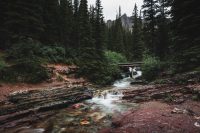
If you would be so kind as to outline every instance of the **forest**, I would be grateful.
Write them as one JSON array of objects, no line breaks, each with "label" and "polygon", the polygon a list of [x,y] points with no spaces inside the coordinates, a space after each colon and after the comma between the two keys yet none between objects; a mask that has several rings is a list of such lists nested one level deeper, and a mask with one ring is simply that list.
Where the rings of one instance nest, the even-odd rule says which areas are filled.
[{"label": "forest", "polygon": [[197,0],[138,0],[132,5],[121,0],[114,0],[117,2],[132,6],[132,15],[128,16],[124,13],[121,6],[117,7],[117,12],[113,12],[110,8],[110,13],[116,15],[115,20],[106,20],[105,3],[112,0],[94,0],[96,4],[90,5],[91,0],[0,0],[0,132],[5,133],[125,133],[199,133],[200,129],[200,12],[200,7]]},{"label": "forest", "polygon": [[159,72],[164,71],[171,73],[176,73],[188,71],[195,69],[199,69],[200,57],[199,33],[200,23],[198,12],[199,8],[195,0],[190,1],[188,0],[183,2],[179,0],[145,0],[143,5],[141,11],[138,11],[137,5],[133,5],[133,13],[132,20],[134,24],[131,31],[123,28],[121,21],[121,11],[116,15],[116,19],[110,27],[106,26],[103,14],[103,8],[100,0],[97,0],[95,6],[89,6],[86,0],[58,0],[60,1],[52,0],[31,1],[23,0],[5,0],[0,3],[0,13],[1,18],[0,23],[0,44],[1,53],[0,68],[1,80],[10,82],[12,81],[17,82],[20,80],[14,78],[21,74],[21,82],[39,82],[48,78],[48,74],[42,64],[50,62],[75,64],[81,67],[79,74],[84,76],[93,82],[101,84],[106,84],[112,82],[117,76],[118,70],[112,62],[112,58],[124,59],[124,62],[142,61],[147,63],[144,67],[147,77],[156,77]]}]

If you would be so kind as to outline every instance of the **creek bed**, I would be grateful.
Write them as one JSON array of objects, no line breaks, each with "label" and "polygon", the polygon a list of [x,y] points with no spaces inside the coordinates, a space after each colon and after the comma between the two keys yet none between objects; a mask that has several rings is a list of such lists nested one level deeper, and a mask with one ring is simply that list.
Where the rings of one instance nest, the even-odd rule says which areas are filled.
[{"label": "creek bed", "polygon": [[45,119],[39,120],[37,122],[29,124],[22,126],[16,127],[7,131],[9,133],[26,133],[24,132],[33,133],[96,133],[102,129],[111,127],[112,125],[112,118],[124,113],[128,111],[129,110],[133,110],[137,109],[138,105],[139,104],[133,103],[131,103],[124,100],[122,100],[123,94],[122,92],[129,88],[130,84],[133,80],[134,79],[128,78],[124,78],[124,79],[114,82],[116,83],[112,86],[100,89],[96,91],[94,96],[92,99],[88,100],[75,104],[72,105],[63,109],[59,110],[52,111],[53,115]]}]

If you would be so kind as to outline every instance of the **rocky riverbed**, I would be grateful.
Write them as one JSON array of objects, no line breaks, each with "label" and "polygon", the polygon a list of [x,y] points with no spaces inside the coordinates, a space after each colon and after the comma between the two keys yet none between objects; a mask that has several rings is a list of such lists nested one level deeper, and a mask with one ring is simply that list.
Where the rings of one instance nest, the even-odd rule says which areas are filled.
[{"label": "rocky riverbed", "polygon": [[[105,87],[94,90],[88,89],[88,87],[63,87],[50,88],[43,90],[32,90],[13,93],[7,96],[8,101],[1,102],[0,115],[0,123],[1,131],[8,133],[50,133],[48,132],[57,133],[124,133],[122,132],[131,133],[147,133],[151,132],[162,133],[168,132],[173,133],[200,133],[200,86],[198,73],[190,73],[182,76],[165,79],[156,82],[144,85],[145,84],[140,85],[130,78],[125,78],[122,80],[116,81],[113,86]],[[134,82],[134,86],[130,84]]]},{"label": "rocky riverbed", "polygon": [[15,126],[26,124],[33,122],[37,120],[40,120],[56,113],[53,110],[64,108],[72,104],[88,99],[92,98],[93,93],[92,92],[92,91],[85,87],[75,87],[71,88],[65,87],[59,87],[57,88],[46,89],[40,90],[20,91],[9,95],[6,101],[1,102],[0,107],[0,125],[1,131],[5,130],[8,128],[17,127]]}]

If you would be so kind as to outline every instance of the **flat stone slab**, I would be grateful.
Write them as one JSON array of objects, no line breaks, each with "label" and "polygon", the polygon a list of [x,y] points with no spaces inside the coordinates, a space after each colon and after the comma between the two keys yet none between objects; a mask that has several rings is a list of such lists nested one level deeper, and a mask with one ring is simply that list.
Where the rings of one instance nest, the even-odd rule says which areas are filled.
[{"label": "flat stone slab", "polygon": [[[40,117],[40,115],[38,115],[45,112],[63,108],[68,106],[71,104],[79,102],[83,100],[90,99],[91,99],[93,95],[91,90],[86,87],[75,87],[71,88],[65,87],[58,87],[56,88],[55,88],[39,90],[21,91],[12,93],[8,96],[8,100],[1,104],[0,105],[0,128],[7,127],[11,127],[16,125],[18,124],[13,121],[17,121],[26,117],[33,115]],[[48,116],[48,112],[46,115],[43,114],[43,116]]]}]

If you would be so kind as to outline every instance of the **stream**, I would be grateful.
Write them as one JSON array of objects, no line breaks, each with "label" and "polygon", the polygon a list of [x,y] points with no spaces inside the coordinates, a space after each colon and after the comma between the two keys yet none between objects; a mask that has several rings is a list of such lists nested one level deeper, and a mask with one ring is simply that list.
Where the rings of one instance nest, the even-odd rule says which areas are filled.
[{"label": "stream", "polygon": [[136,74],[132,76],[134,78],[126,77],[125,77],[121,80],[116,81],[113,85],[108,87],[102,88],[100,90],[96,90],[93,98],[70,106],[64,109],[58,110],[60,111],[56,111],[55,115],[52,116],[42,121],[39,121],[35,123],[30,126],[21,127],[15,130],[16,133],[96,133],[101,129],[112,126],[112,118],[125,112],[132,109],[135,109],[139,106],[135,103],[130,103],[122,99],[123,96],[122,91],[127,89],[131,86],[130,83],[142,75],[142,71],[136,71],[136,69],[132,69],[134,70]]}]

